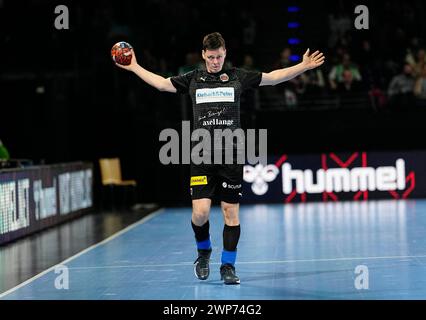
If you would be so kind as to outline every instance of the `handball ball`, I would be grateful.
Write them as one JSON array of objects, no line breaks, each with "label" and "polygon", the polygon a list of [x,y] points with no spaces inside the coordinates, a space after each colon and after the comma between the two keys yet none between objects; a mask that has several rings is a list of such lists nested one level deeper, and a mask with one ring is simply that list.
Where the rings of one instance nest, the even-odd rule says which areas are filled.
[{"label": "handball ball", "polygon": [[111,56],[114,62],[119,64],[122,65],[128,65],[131,63],[132,55],[132,50],[131,52],[132,47],[129,43],[125,42],[118,42],[112,47],[111,52]]}]

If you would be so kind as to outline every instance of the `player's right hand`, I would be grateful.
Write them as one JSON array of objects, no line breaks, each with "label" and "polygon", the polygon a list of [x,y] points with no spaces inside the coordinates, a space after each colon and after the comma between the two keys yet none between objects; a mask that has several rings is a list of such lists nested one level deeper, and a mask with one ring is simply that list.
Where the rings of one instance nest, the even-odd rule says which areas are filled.
[{"label": "player's right hand", "polygon": [[116,65],[117,66],[121,68],[129,71],[133,71],[138,64],[137,62],[136,55],[133,49],[131,49],[132,54],[132,58],[130,64],[128,65],[121,65],[117,63],[115,63]]}]

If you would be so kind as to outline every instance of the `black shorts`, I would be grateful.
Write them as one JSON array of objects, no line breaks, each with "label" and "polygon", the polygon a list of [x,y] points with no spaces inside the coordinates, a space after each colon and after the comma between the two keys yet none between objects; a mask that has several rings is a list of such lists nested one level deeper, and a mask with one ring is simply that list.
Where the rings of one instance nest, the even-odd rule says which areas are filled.
[{"label": "black shorts", "polygon": [[222,201],[229,203],[239,203],[242,196],[243,164],[224,164],[220,165],[216,164],[201,164],[199,165],[191,164],[190,173],[191,171],[190,186],[191,196],[193,200],[197,199],[206,198],[212,199],[216,196]]}]

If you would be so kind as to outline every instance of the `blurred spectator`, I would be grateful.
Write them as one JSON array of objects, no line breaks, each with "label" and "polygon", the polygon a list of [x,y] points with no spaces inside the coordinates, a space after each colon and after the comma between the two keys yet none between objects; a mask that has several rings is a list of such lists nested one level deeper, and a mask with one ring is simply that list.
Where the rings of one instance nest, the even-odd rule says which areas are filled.
[{"label": "blurred spectator", "polygon": [[426,65],[423,65],[422,73],[421,74],[416,81],[414,91],[414,93],[417,99],[417,105],[419,106],[426,107]]},{"label": "blurred spectator", "polygon": [[297,89],[286,88],[284,91],[285,103],[286,107],[290,109],[292,109],[298,106],[298,99],[296,93],[295,93]]},{"label": "blurred spectator", "polygon": [[315,95],[319,95],[325,92],[325,82],[323,74],[321,68],[316,68],[318,69],[308,71],[302,74],[298,77],[303,84],[303,85],[299,84],[298,89],[298,94]]},{"label": "blurred spectator", "polygon": [[418,52],[421,48],[420,39],[416,36],[415,36],[410,39],[409,45],[406,50],[405,61],[406,62],[412,64],[416,59],[415,57]]},{"label": "blurred spectator", "polygon": [[302,95],[305,94],[306,90],[306,77],[303,77],[303,75],[300,75],[296,77],[287,82],[293,86],[290,86],[291,89],[292,87],[292,91],[298,95]]},{"label": "blurred spectator", "polygon": [[247,53],[244,57],[243,66],[242,64],[241,68],[250,71],[258,71],[258,69],[254,67],[254,60],[252,56],[248,54]]},{"label": "blurred spectator", "polygon": [[[304,85],[299,76],[289,81],[276,85],[275,88],[281,100],[284,94],[284,103],[287,108],[295,108],[298,104],[298,99],[297,94],[298,92],[302,93],[304,89]],[[274,63],[274,69],[278,69],[290,67],[295,64],[291,61],[292,50],[288,47],[286,47],[281,51],[279,60]]]},{"label": "blurred spectator", "polygon": [[360,86],[359,82],[354,82],[352,70],[348,69],[344,69],[342,76],[342,82],[339,82],[337,85],[336,91],[340,98],[340,102],[343,107],[352,104],[354,102],[360,93]]},{"label": "blurred spectator", "polygon": [[426,54],[425,49],[419,49],[417,52],[416,59],[414,56],[412,52],[411,51],[407,54],[406,59],[406,63],[410,64],[413,69],[414,74],[416,77],[421,75],[422,74],[423,68],[426,63]]},{"label": "blurred spectator", "polygon": [[0,141],[0,160],[9,160],[10,158],[10,157],[9,153],[7,149],[3,144],[1,140]]},{"label": "blurred spectator", "polygon": [[331,70],[329,74],[329,78],[330,86],[333,90],[336,90],[339,83],[341,83],[344,81],[343,76],[344,70],[348,70],[352,73],[352,77],[353,81],[361,81],[362,79],[359,69],[354,63],[352,63],[350,55],[348,53],[344,53],[342,63],[334,66]]},{"label": "blurred spectator", "polygon": [[352,21],[350,17],[351,16],[346,15],[342,12],[335,14],[330,14],[329,17],[329,27],[330,31],[329,36],[329,47],[334,47],[341,38],[351,29],[352,25]]},{"label": "blurred spectator", "polygon": [[373,84],[373,85],[368,94],[373,105],[373,108],[377,110],[378,109],[383,109],[387,104],[388,103],[386,95],[382,90]]},{"label": "blurred spectator", "polygon": [[353,74],[351,70],[346,68],[343,72],[342,77],[342,81],[338,83],[337,88],[337,92],[341,94],[345,94],[349,92],[356,92],[360,90],[360,88],[359,83],[355,82],[354,81]]},{"label": "blurred spectator", "polygon": [[415,84],[415,80],[413,76],[413,69],[409,64],[405,64],[402,73],[393,77],[389,86],[388,91],[388,95],[390,99],[391,106],[397,108],[404,106],[410,106],[413,102],[413,93]]},{"label": "blurred spectator", "polygon": [[292,64],[291,60],[290,59],[292,52],[290,48],[287,47],[283,49],[280,54],[280,59],[275,63],[274,68],[275,69],[286,68],[291,66]]}]

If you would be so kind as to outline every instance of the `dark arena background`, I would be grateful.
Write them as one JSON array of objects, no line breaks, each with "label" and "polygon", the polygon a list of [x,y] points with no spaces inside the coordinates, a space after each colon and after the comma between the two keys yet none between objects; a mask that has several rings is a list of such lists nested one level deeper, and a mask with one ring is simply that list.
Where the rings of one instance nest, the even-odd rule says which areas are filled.
[{"label": "dark arena background", "polygon": [[[0,0],[0,300],[161,300],[149,305],[164,320],[191,313],[184,307],[198,306],[195,317],[203,318],[221,314],[263,319],[273,305],[266,302],[286,300],[426,300],[426,144],[425,133],[426,107],[426,3],[422,1],[350,1],[336,0],[302,1],[170,1],[162,0],[84,1]],[[182,122],[194,120],[190,96],[158,91],[131,72],[116,67],[110,55],[113,44],[124,40],[132,45],[140,66],[165,78],[207,68],[201,54],[204,35],[219,31],[227,42],[225,66],[266,73],[301,63],[306,49],[322,51],[326,63],[278,85],[246,90],[241,97],[241,127],[267,130],[267,164],[245,164],[239,212],[241,231],[235,268],[242,284],[227,287],[220,279],[223,219],[219,200],[214,198],[210,215],[210,235],[212,246],[209,280],[201,281],[194,276],[193,267],[197,252],[191,222],[190,166],[186,164],[162,164],[158,155],[165,142],[158,139],[164,129],[175,129],[182,139]],[[225,309],[228,300],[239,309]]]}]

